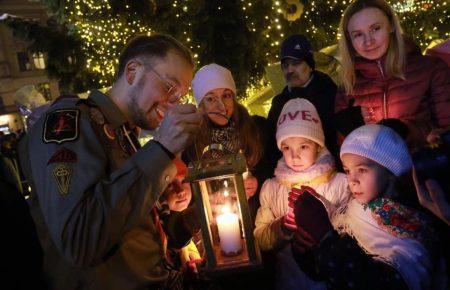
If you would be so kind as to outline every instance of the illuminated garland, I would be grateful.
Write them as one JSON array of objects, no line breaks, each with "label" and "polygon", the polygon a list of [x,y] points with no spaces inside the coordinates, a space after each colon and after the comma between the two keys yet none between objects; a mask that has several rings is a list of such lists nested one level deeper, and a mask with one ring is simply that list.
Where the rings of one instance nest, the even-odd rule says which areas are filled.
[{"label": "illuminated garland", "polygon": [[[66,2],[65,11],[66,20],[81,37],[84,41],[83,50],[87,57],[86,69],[100,75],[99,86],[106,86],[112,82],[120,50],[129,38],[138,33],[144,33],[149,34],[160,31],[172,34],[179,39],[193,51],[199,65],[204,65],[200,62],[199,53],[206,44],[197,42],[192,36],[192,28],[195,21],[195,10],[199,2],[194,0],[176,1],[148,1],[148,7],[169,12],[164,14],[154,14],[154,18],[160,15],[165,15],[163,19],[147,19],[141,15],[141,11],[136,11],[126,4],[125,11],[116,12],[108,0],[75,0]],[[328,0],[302,1],[304,5],[304,11],[300,18],[290,23],[283,15],[286,4],[283,0],[240,0],[241,8],[245,14],[245,19],[248,31],[252,32],[265,39],[264,44],[261,48],[266,59],[258,60],[258,66],[277,61],[280,43],[287,36],[294,33],[302,33],[308,36],[313,43],[313,47],[317,49],[336,43],[338,36],[338,27],[340,18],[349,1],[341,0]],[[450,37],[450,33],[445,25],[450,22],[447,2],[435,0],[399,0],[390,2],[399,15],[407,35],[411,36],[423,49],[434,39],[442,39]],[[179,24],[176,31],[165,31],[164,24],[174,22]],[[254,84],[259,83],[260,75],[250,80]],[[271,8],[261,12],[262,7],[267,7],[267,2]],[[216,10],[222,10],[219,4]],[[223,17],[233,17],[228,14]],[[153,11],[148,11],[149,16]]]}]

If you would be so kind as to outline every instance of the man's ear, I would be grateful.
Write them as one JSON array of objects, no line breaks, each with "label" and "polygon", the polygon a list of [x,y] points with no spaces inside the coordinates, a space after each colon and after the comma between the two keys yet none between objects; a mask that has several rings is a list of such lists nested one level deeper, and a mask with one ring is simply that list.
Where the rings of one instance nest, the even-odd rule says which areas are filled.
[{"label": "man's ear", "polygon": [[125,78],[128,84],[131,85],[133,85],[132,84],[136,78],[138,71],[142,68],[142,64],[138,61],[134,59],[128,61],[125,67]]}]

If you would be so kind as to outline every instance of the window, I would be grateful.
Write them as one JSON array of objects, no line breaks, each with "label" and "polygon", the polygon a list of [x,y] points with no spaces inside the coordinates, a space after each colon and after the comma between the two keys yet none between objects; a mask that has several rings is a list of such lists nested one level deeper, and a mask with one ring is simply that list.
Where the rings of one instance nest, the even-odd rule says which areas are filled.
[{"label": "window", "polygon": [[34,53],[33,56],[34,65],[36,69],[45,69],[46,67],[44,57],[45,56],[41,53]]},{"label": "window", "polygon": [[19,65],[19,69],[22,71],[26,71],[31,70],[31,65],[28,53],[26,52],[18,52],[17,55]]}]

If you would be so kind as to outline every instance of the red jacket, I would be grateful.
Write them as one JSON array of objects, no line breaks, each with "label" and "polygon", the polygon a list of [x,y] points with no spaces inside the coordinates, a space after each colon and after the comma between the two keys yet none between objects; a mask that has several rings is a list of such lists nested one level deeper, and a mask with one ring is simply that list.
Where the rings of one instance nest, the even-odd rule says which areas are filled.
[{"label": "red jacket", "polygon": [[389,118],[399,119],[409,127],[408,144],[412,147],[418,146],[424,143],[426,137],[432,128],[441,127],[446,127],[450,125],[450,68],[441,60],[435,57],[422,55],[417,46],[406,44],[407,60],[404,79],[394,77],[384,78],[384,60],[371,61],[358,57],[355,62],[356,81],[352,95],[346,95],[342,90],[338,91],[336,99],[336,112],[347,108],[351,98],[355,100],[354,106],[373,107],[376,121]]}]

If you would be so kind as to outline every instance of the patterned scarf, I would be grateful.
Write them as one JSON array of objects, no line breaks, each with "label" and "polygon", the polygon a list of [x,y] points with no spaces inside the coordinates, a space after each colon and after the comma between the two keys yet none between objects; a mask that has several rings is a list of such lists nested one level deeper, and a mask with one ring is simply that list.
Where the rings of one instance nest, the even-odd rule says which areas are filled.
[{"label": "patterned scarf", "polygon": [[218,158],[222,157],[223,153],[228,154],[237,153],[240,147],[240,143],[234,121],[230,120],[227,125],[221,127],[217,126],[213,126],[211,132],[211,144],[221,144],[224,148],[225,152],[221,153],[222,152],[212,151],[210,157],[214,158]]},{"label": "patterned scarf", "polygon": [[[335,167],[334,158],[326,148],[323,148],[317,158],[316,162],[312,166],[307,169],[300,172],[295,171],[290,168],[286,163],[283,156],[278,162],[277,167],[274,173],[279,183],[285,184],[288,188],[298,184],[303,185],[307,185],[312,186],[311,182],[316,183],[314,184],[326,183],[331,176],[335,171]],[[323,179],[323,183],[319,181]]]},{"label": "patterned scarf", "polygon": [[413,290],[432,289],[431,271],[434,271],[429,251],[427,249],[434,236],[427,219],[424,215],[414,209],[408,208],[388,198],[378,198],[364,205],[353,199],[346,205],[337,210],[332,220],[333,227],[341,234],[347,234],[356,239],[361,248],[375,259],[386,263],[398,270],[406,282],[409,288]]}]

